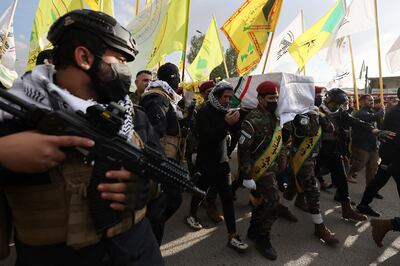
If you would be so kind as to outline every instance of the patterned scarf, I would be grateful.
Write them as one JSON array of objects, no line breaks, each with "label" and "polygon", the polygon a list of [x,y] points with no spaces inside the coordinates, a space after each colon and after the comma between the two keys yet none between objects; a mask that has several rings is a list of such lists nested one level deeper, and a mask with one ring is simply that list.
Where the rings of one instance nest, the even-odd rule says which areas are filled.
[{"label": "patterned scarf", "polygon": [[233,89],[232,85],[228,82],[224,80],[218,82],[209,94],[208,96],[208,100],[213,107],[220,111],[227,112],[228,112],[229,108],[229,106],[225,107],[221,105],[217,98],[215,97],[214,93],[217,91],[233,90]]},{"label": "patterned scarf", "polygon": [[[52,110],[54,107],[50,98],[56,99],[59,107],[64,110],[77,111],[79,110],[85,113],[87,108],[98,103],[93,100],[85,100],[73,95],[68,91],[59,87],[53,83],[53,77],[56,71],[52,65],[39,65],[30,72],[25,73],[22,77],[15,81],[13,87],[8,91],[11,93],[30,103],[34,104],[41,108]],[[125,108],[124,121],[119,133],[129,140],[132,138],[134,132],[133,117],[132,119],[133,109],[133,105],[128,95],[122,100],[117,103]],[[0,121],[6,119],[12,119],[11,115],[2,111],[0,113]],[[108,105],[103,105],[101,106],[105,107]]]},{"label": "patterned scarf", "polygon": [[213,107],[220,111],[227,112],[228,112],[229,108],[227,107],[222,106],[218,100],[213,94],[211,91],[208,96],[208,100]]}]

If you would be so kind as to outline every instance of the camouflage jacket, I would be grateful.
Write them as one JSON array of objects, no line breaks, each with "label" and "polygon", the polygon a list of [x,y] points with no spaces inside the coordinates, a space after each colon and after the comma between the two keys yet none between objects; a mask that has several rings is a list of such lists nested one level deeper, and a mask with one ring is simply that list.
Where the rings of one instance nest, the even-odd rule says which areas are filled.
[{"label": "camouflage jacket", "polygon": [[[240,176],[244,178],[249,178],[250,176],[251,169],[254,163],[268,147],[271,141],[277,121],[277,119],[275,115],[263,110],[259,106],[249,113],[244,120],[241,126],[241,135],[239,139],[239,147]],[[277,167],[276,165],[271,167],[271,171],[276,171]]]}]

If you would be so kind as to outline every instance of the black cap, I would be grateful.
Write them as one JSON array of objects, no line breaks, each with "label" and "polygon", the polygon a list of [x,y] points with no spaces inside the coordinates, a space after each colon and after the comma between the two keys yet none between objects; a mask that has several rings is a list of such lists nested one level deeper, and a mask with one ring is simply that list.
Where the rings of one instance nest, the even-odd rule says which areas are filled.
[{"label": "black cap", "polygon": [[180,81],[179,69],[178,68],[175,64],[169,63],[165,63],[164,65],[160,66],[157,72],[157,77],[158,79],[166,82],[175,90],[177,89]]}]

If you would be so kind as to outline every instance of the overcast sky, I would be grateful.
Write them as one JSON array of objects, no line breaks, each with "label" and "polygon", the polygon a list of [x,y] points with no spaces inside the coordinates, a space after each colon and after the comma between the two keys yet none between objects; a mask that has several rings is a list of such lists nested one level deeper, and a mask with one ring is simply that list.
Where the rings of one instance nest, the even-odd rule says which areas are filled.
[{"label": "overcast sky", "polygon": [[[189,38],[195,34],[197,29],[202,32],[206,32],[212,15],[215,15],[219,27],[225,22],[228,17],[238,9],[245,0],[191,0],[191,5],[189,25]],[[400,75],[400,73],[389,73],[385,59],[386,52],[400,34],[400,22],[399,20],[400,0],[378,0],[378,5],[381,45],[383,73],[384,76]],[[39,0],[19,0],[14,20],[14,29],[17,46],[17,72],[23,73],[26,63],[30,34],[34,17]],[[326,12],[332,7],[336,0],[284,0],[280,18],[277,25],[277,34],[287,26],[296,16],[303,9],[305,20],[306,29],[314,23]],[[378,76],[378,65],[375,28],[367,32],[357,34],[352,37],[355,60],[356,73],[358,75],[363,59],[369,68],[369,77]],[[325,53],[321,52],[309,61],[307,65],[307,75],[312,75],[317,83],[327,83],[334,75],[334,71],[325,61]],[[135,13],[135,6],[136,0],[114,0],[116,17],[122,24],[126,26]],[[1,15],[13,0],[0,0],[0,13]],[[219,32],[224,49],[228,46],[228,42],[223,33]],[[146,0],[140,0],[142,6]]]}]

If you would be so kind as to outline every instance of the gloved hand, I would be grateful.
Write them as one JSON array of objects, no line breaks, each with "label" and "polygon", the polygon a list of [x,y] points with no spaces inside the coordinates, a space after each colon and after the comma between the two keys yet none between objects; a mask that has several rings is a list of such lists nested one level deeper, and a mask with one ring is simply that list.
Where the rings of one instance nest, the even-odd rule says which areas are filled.
[{"label": "gloved hand", "polygon": [[131,211],[138,210],[144,207],[147,203],[150,197],[150,183],[149,179],[144,177],[135,175],[128,171],[122,169],[120,170],[111,170],[106,172],[106,180],[102,183],[97,186],[97,190],[101,192],[101,198],[112,202],[110,206],[113,209],[119,211],[124,211],[128,210]]},{"label": "gloved hand", "polygon": [[392,138],[396,137],[396,133],[391,131],[383,130],[374,129],[372,132],[381,140],[384,141],[394,139]]},{"label": "gloved hand", "polygon": [[126,203],[125,201],[126,208],[133,211],[142,209],[148,203],[150,196],[150,183],[149,179],[144,177],[131,174],[130,178],[127,182],[126,180],[127,188],[127,189],[125,193],[126,197]]},{"label": "gloved hand", "polygon": [[252,179],[244,179],[243,181],[243,185],[245,188],[255,190],[257,186],[256,185],[255,181]]}]

